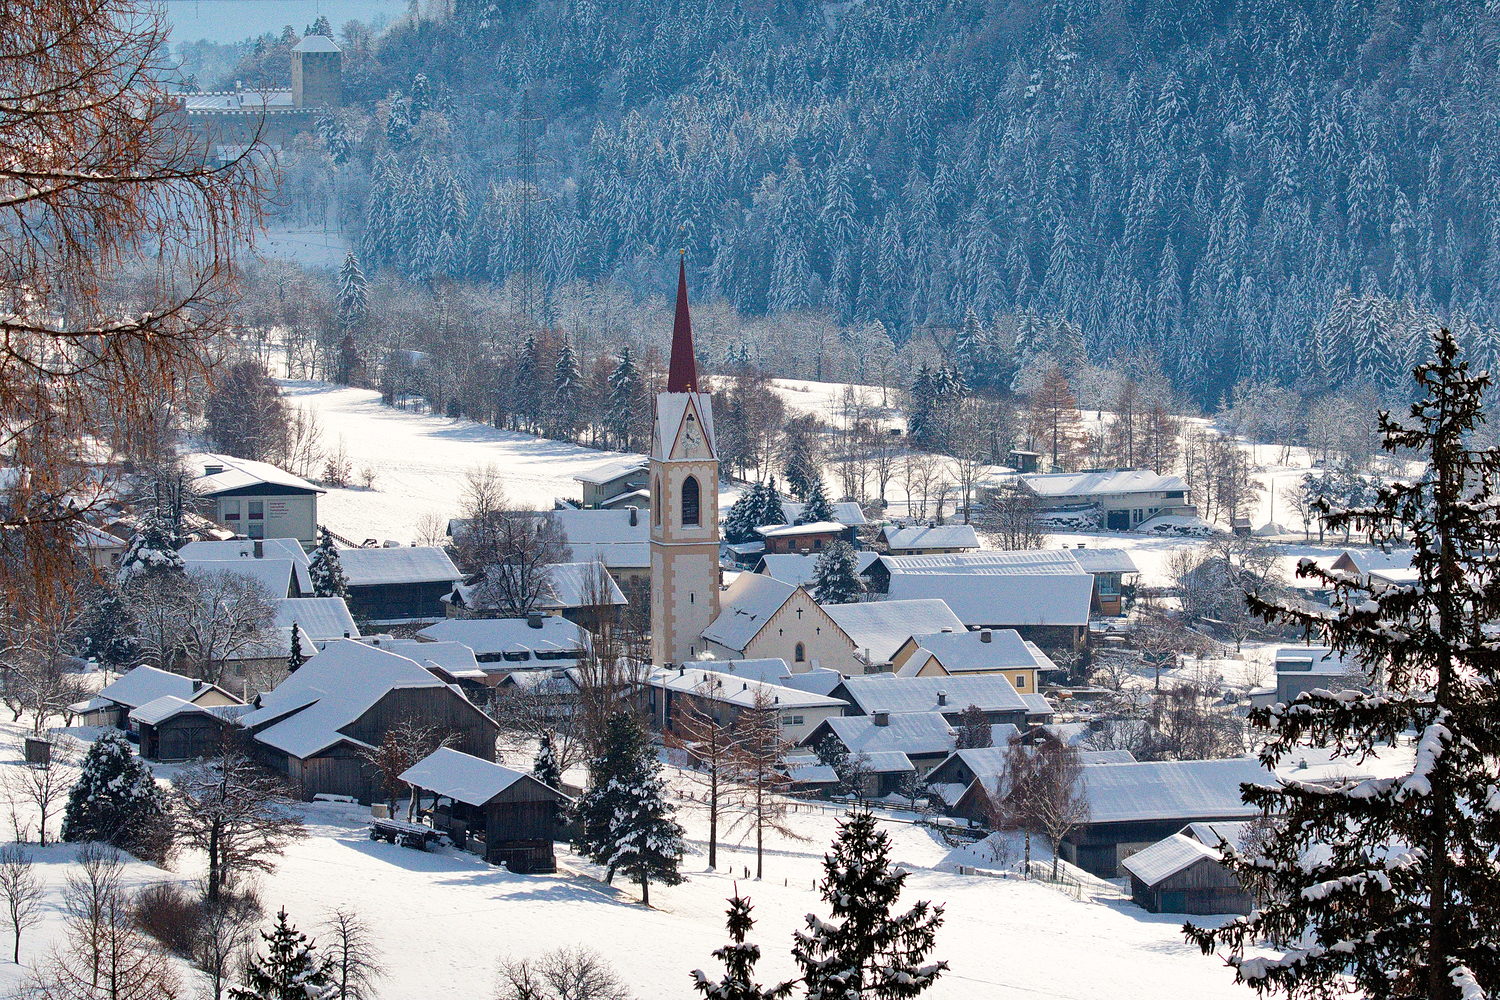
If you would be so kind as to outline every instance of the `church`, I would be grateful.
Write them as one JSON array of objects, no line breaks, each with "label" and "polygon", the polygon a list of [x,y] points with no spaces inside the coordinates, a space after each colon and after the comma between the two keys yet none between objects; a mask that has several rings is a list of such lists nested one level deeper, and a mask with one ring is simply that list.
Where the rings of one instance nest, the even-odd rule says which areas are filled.
[{"label": "church", "polygon": [[719,466],[710,393],[700,388],[696,367],[684,262],[680,262],[675,315],[666,390],[656,397],[648,470],[651,496],[650,555],[651,619],[651,662],[657,666],[689,663],[705,655],[720,659],[781,657],[798,673],[820,666],[857,673],[854,641],[798,586],[781,584],[767,577],[745,574],[728,592],[721,592],[719,509]]}]

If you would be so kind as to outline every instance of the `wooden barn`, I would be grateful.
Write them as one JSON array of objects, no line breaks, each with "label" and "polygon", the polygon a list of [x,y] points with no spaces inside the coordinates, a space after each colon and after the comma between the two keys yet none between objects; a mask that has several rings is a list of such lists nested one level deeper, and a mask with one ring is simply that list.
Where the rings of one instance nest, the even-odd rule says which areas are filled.
[{"label": "wooden barn", "polygon": [[1150,913],[1206,914],[1250,913],[1254,899],[1222,864],[1220,852],[1215,848],[1179,833],[1166,838],[1128,857],[1122,864],[1130,876],[1133,900]]},{"label": "wooden barn", "polygon": [[185,761],[212,756],[218,753],[231,734],[237,732],[236,718],[252,709],[244,705],[202,706],[168,694],[132,711],[129,716],[131,727],[140,735],[140,755],[146,759],[159,762]]},{"label": "wooden barn", "polygon": [[434,828],[446,831],[457,845],[481,855],[488,864],[502,864],[515,873],[550,873],[557,870],[553,846],[561,826],[562,812],[572,799],[530,775],[450,748],[440,748],[400,775],[421,797],[432,796],[431,818]]},{"label": "wooden barn", "polygon": [[239,721],[252,736],[255,758],[295,782],[307,798],[320,794],[349,795],[366,802],[378,797],[379,775],[363,756],[400,723],[414,719],[454,737],[454,745],[470,755],[487,760],[494,759],[497,725],[457,689],[409,658],[357,641],[340,639],[332,643],[274,689],[260,697],[255,708]]}]

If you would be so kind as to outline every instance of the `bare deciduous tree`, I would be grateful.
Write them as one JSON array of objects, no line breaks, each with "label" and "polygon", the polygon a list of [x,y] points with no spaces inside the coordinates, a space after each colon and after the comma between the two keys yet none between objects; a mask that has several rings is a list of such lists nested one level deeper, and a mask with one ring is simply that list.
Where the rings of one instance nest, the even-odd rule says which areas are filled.
[{"label": "bare deciduous tree", "polygon": [[1012,745],[1008,760],[1005,802],[1017,825],[1046,838],[1053,853],[1052,875],[1057,875],[1061,844],[1067,835],[1088,819],[1088,804],[1082,788],[1082,766],[1077,750],[1063,743],[1049,733],[1033,746]]},{"label": "bare deciduous tree", "polygon": [[630,1000],[630,994],[624,982],[598,953],[584,947],[577,946],[550,951],[536,958],[508,959],[500,961],[497,988],[494,995],[495,1000]]},{"label": "bare deciduous tree", "polygon": [[731,763],[733,778],[731,792],[740,815],[738,823],[754,831],[756,850],[756,879],[763,878],[764,846],[765,836],[768,831],[795,840],[805,839],[787,821],[787,792],[791,786],[784,759],[793,745],[781,735],[780,712],[764,688],[757,692],[753,707],[741,710],[734,724],[734,759]]},{"label": "bare deciduous tree", "polygon": [[336,988],[333,996],[340,1000],[372,1000],[375,995],[375,984],[385,972],[378,958],[375,942],[363,918],[351,909],[340,907],[330,912],[322,927],[321,947],[330,965],[330,977]]},{"label": "bare deciduous tree", "polygon": [[0,899],[4,904],[14,937],[13,962],[18,965],[22,933],[25,929],[37,922],[41,915],[44,889],[34,870],[31,855],[18,844],[9,844],[0,849]]},{"label": "bare deciduous tree", "polygon": [[[667,747],[683,752],[691,761],[694,769],[683,773],[701,785],[706,791],[709,825],[708,860],[710,869],[717,869],[718,839],[722,809],[731,790],[731,783],[744,748],[742,744],[743,732],[741,728],[721,721],[700,708],[693,698],[676,701],[664,739]],[[722,680],[725,675],[712,675],[704,684],[711,684],[714,676]]]},{"label": "bare deciduous tree", "polygon": [[70,738],[63,737],[53,740],[46,761],[33,763],[22,760],[11,763],[4,771],[4,784],[11,803],[12,818],[18,840],[24,839],[29,825],[24,830],[18,803],[30,808],[37,824],[36,831],[39,845],[46,846],[53,819],[61,810],[77,776],[76,763],[81,755],[77,743]]},{"label": "bare deciduous tree", "polygon": [[1012,479],[997,484],[984,508],[979,521],[979,527],[991,540],[997,549],[1013,551],[1044,548],[1048,537],[1037,522],[1042,510],[1041,502],[1034,492],[1021,481]]},{"label": "bare deciduous tree", "polygon": [[[444,731],[439,727],[408,718],[402,720],[388,730],[377,745],[361,752],[362,758],[380,772],[382,784],[391,813],[395,813],[397,796],[402,794],[404,784],[400,779],[400,775],[436,750],[455,742],[455,734]],[[408,821],[415,815],[417,790],[411,787],[408,791]]]}]

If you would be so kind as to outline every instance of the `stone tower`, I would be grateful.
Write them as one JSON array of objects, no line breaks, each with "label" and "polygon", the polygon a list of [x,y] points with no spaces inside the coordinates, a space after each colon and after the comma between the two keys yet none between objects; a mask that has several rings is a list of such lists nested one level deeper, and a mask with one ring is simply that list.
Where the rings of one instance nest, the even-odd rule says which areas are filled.
[{"label": "stone tower", "polygon": [[341,64],[341,49],[333,39],[323,35],[308,34],[293,48],[291,55],[292,87],[293,106],[298,107],[338,107],[342,105]]},{"label": "stone tower", "polygon": [[657,396],[649,466],[651,481],[651,620],[652,662],[658,665],[691,661],[703,649],[702,632],[718,615],[720,589],[718,506],[718,468],[710,395],[700,391],[696,374],[684,263],[680,263],[676,308],[667,389]]}]

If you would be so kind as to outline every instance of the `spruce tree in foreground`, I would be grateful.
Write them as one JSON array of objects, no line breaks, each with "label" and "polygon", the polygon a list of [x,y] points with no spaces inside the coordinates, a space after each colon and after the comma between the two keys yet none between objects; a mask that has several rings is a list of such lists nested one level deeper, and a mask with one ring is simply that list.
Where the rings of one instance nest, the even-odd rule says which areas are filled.
[{"label": "spruce tree in foreground", "polygon": [[724,963],[724,974],[717,983],[711,982],[702,970],[693,970],[694,988],[708,1000],[779,1000],[790,995],[795,982],[786,982],[764,988],[754,980],[754,971],[761,954],[760,947],[745,941],[754,924],[751,902],[737,893],[729,901],[727,927],[731,940],[729,944],[715,950],[712,955]]},{"label": "spruce tree in foreground", "polygon": [[309,559],[309,572],[315,596],[322,597],[338,597],[348,599],[348,583],[346,575],[342,569],[340,557],[329,530],[325,527],[319,527],[319,540]]},{"label": "spruce tree in foreground", "polygon": [[[1251,608],[1269,620],[1297,624],[1365,664],[1377,691],[1319,689],[1251,714],[1253,723],[1270,731],[1261,759],[1271,767],[1306,744],[1335,747],[1353,761],[1408,732],[1416,733],[1416,763],[1403,775],[1326,784],[1286,779],[1277,786],[1246,785],[1245,800],[1267,810],[1270,834],[1252,857],[1228,847],[1224,863],[1262,899],[1261,908],[1215,929],[1186,926],[1185,933],[1207,953],[1222,948],[1238,979],[1263,992],[1315,998],[1350,989],[1370,999],[1470,1000],[1500,991],[1500,884],[1494,864],[1500,836],[1495,764],[1500,752],[1500,662],[1492,623],[1500,618],[1500,522],[1495,516],[1500,453],[1467,447],[1468,436],[1484,419],[1481,402],[1492,378],[1471,372],[1446,329],[1435,336],[1436,360],[1414,371],[1422,396],[1411,408],[1408,423],[1379,414],[1386,451],[1412,451],[1429,462],[1423,475],[1379,487],[1374,504],[1356,509],[1319,508],[1330,527],[1363,530],[1373,543],[1413,547],[1416,584],[1400,588],[1325,570],[1304,559],[1297,575],[1319,579],[1334,592],[1331,612],[1275,605],[1250,597]],[[1246,954],[1267,946],[1274,954]]]},{"label": "spruce tree in foreground", "polygon": [[136,756],[123,732],[107,729],[93,742],[83,760],[79,777],[70,792],[63,816],[62,839],[67,842],[103,841],[147,860],[162,861],[170,846],[171,834],[165,794],[157,784],[149,767]]},{"label": "spruce tree in foreground", "polygon": [[840,539],[818,556],[815,566],[815,575],[812,596],[818,604],[845,604],[857,601],[864,590],[859,577],[857,558],[853,547],[847,541]]},{"label": "spruce tree in foreground", "polygon": [[541,737],[538,752],[533,765],[532,776],[542,783],[554,789],[560,789],[562,782],[561,773],[557,763],[551,731],[544,731]]},{"label": "spruce tree in foreground", "polygon": [[944,908],[921,900],[904,912],[893,913],[907,875],[889,865],[890,840],[867,809],[860,809],[842,821],[831,853],[825,856],[821,893],[832,909],[828,921],[809,913],[806,931],[795,932],[792,956],[803,972],[808,1000],[898,1000],[923,994],[948,966],[946,961],[928,961]]},{"label": "spruce tree in foreground", "polygon": [[230,990],[230,1000],[327,1000],[337,993],[329,961],[317,955],[314,943],[290,924],[284,907],[278,912],[275,925],[270,932],[262,931],[261,936],[265,944],[265,953],[251,958],[246,967],[244,985]]}]

